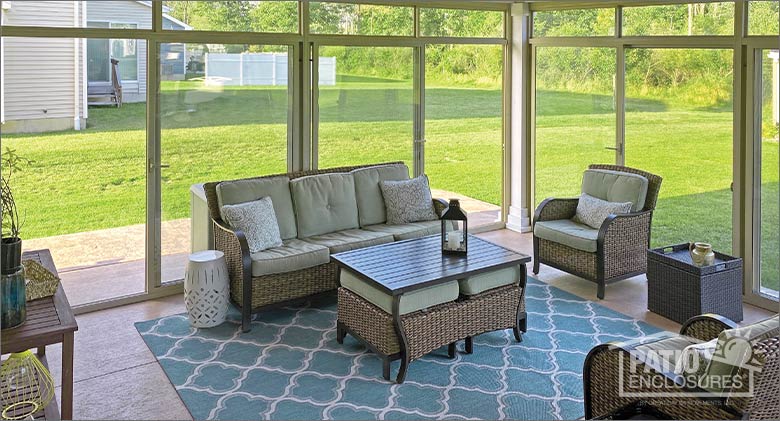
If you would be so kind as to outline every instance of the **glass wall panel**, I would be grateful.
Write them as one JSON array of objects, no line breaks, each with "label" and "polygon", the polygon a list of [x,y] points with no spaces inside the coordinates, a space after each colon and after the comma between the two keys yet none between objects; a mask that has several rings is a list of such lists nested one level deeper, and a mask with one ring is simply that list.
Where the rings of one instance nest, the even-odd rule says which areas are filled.
[{"label": "glass wall panel", "polygon": [[396,161],[404,161],[412,169],[413,112],[413,49],[397,47],[328,47],[319,48],[319,93],[318,164],[319,168]]},{"label": "glass wall panel", "polygon": [[756,0],[748,2],[748,35],[780,35],[780,3],[776,0],[757,1]]},{"label": "glass wall panel", "polygon": [[366,35],[381,35],[412,36],[414,32],[414,9],[410,7],[387,6],[362,4],[353,4],[322,2],[310,2],[310,33],[333,34]]},{"label": "glass wall panel", "polygon": [[779,64],[780,50],[757,50],[757,62],[760,66],[761,72],[760,86],[761,114],[760,142],[759,144],[761,169],[760,174],[760,236],[759,289],[761,293],[777,298],[780,281],[780,193],[779,185],[780,175],[779,147],[780,143],[780,73]]},{"label": "glass wall panel", "polygon": [[533,37],[572,36],[613,36],[615,28],[615,8],[609,8],[607,9],[583,9],[552,11],[539,11],[533,13]]},{"label": "glass wall panel", "polygon": [[[165,61],[182,60],[187,56],[190,60],[204,63],[202,72],[188,67],[186,75],[163,76],[160,92],[162,188],[162,282],[182,279],[188,255],[193,248],[203,249],[203,245],[190,243],[190,189],[195,184],[209,181],[234,179],[287,172],[288,119],[289,71],[292,62],[287,46],[196,44],[162,44],[161,59]],[[171,64],[170,68],[182,68]]]},{"label": "glass wall panel", "polygon": [[662,246],[692,241],[709,242],[718,251],[731,253],[732,244],[733,116],[732,87],[733,69],[732,50],[678,49],[631,49],[626,51],[626,165],[646,170],[664,177],[653,221],[652,246]]},{"label": "glass wall panel", "polygon": [[502,100],[503,48],[499,46],[467,45],[430,45],[426,48],[425,91],[425,171],[429,177],[434,196],[447,199],[460,197],[462,206],[468,213],[470,227],[493,222],[500,219],[502,180],[503,143],[502,120]]},{"label": "glass wall panel", "polygon": [[11,1],[7,0],[2,3],[3,25],[22,26],[62,27],[78,28],[91,27],[90,22],[101,22],[105,24],[105,28],[125,29],[122,25],[108,24],[113,23],[131,24],[140,29],[150,29],[152,20],[151,2],[143,2],[128,0],[84,0],[80,1],[64,0],[37,0]]},{"label": "glass wall panel", "polygon": [[615,151],[606,148],[614,148],[616,141],[616,118],[613,82],[616,69],[615,49],[606,48],[541,47],[536,49],[535,144],[535,205],[549,197],[579,197],[583,171],[592,163],[615,163]]},{"label": "glass wall panel", "polygon": [[[4,37],[2,53],[2,140],[3,176],[10,176],[6,159],[15,154],[24,158],[9,178],[23,223],[21,233],[24,250],[50,249],[71,305],[80,305],[145,292],[146,176],[146,84],[137,82],[123,84],[124,102],[117,108],[111,82],[93,81],[88,60],[91,45],[101,40],[64,38],[26,38]],[[97,64],[111,74],[110,55],[104,55]],[[138,57],[139,73],[146,74],[145,53]],[[134,44],[139,51],[146,46],[139,40],[116,40]],[[13,7],[24,2],[14,2]]]},{"label": "glass wall panel", "polygon": [[499,11],[485,11],[454,9],[424,8],[420,10],[420,27],[421,35],[426,36],[453,37],[504,37],[504,27],[503,23],[504,13]]},{"label": "glass wall panel", "polygon": [[624,7],[623,12],[623,36],[702,35],[734,35],[734,2],[712,2],[710,3],[699,3],[633,7]]},{"label": "glass wall panel", "polygon": [[271,0],[257,1],[240,0],[228,1],[164,1],[164,15],[163,28],[169,30],[190,30],[213,31],[288,33],[297,33],[299,29],[298,16],[298,1]]}]

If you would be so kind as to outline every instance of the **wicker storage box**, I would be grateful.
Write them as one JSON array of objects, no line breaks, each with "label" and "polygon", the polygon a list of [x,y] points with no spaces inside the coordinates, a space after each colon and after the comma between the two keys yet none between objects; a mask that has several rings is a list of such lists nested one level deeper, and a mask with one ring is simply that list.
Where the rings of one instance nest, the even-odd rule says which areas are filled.
[{"label": "wicker storage box", "polygon": [[743,270],[742,259],[715,252],[715,264],[702,267],[693,265],[689,252],[689,242],[672,246],[648,250],[647,272],[648,286],[648,310],[683,324],[688,318],[705,313],[715,313],[736,321],[743,320],[742,291],[742,276]]}]

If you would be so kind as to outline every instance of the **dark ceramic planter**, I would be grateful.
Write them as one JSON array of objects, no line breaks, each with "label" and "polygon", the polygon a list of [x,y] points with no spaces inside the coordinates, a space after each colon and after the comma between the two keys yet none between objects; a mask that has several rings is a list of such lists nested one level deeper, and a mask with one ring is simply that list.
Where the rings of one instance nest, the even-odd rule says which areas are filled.
[{"label": "dark ceramic planter", "polygon": [[16,272],[21,265],[22,245],[22,240],[17,237],[7,237],[2,239],[0,251],[0,271],[4,274],[12,274]]}]

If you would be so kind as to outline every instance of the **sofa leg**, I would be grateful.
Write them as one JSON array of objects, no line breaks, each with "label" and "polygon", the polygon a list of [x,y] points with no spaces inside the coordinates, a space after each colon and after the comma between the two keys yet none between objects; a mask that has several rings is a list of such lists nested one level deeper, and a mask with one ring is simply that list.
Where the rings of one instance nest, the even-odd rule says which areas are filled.
[{"label": "sofa leg", "polygon": [[604,281],[599,281],[598,286],[597,293],[597,297],[600,299],[604,299],[605,293],[605,285]]}]

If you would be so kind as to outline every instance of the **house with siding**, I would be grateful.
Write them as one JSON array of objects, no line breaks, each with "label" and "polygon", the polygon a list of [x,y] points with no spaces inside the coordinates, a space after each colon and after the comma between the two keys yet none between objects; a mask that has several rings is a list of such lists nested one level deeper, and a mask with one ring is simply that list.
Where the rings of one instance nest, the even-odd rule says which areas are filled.
[{"label": "house with siding", "polygon": [[[4,38],[0,52],[1,72],[0,122],[4,133],[37,132],[86,128],[88,113],[87,97],[89,88],[111,84],[111,57],[119,61],[118,68],[122,87],[124,103],[146,101],[146,41],[127,39],[12,38]],[[3,25],[112,28],[121,29],[150,29],[152,25],[151,1],[35,1],[6,0],[1,3]],[[181,44],[163,44],[161,54],[163,79],[183,80],[186,69],[185,46]],[[164,28],[186,30],[193,28],[168,15],[166,7],[164,11]]]}]

